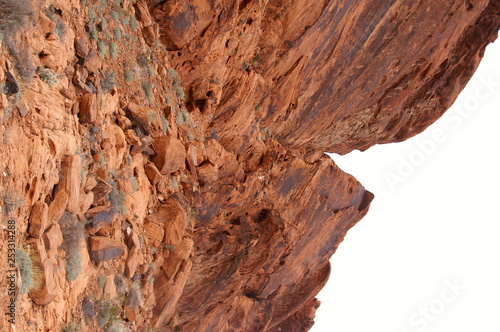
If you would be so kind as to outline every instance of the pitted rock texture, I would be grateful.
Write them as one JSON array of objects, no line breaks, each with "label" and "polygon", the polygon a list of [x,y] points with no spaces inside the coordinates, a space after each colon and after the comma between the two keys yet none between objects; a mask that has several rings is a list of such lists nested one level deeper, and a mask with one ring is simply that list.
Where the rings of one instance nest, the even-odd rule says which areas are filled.
[{"label": "pitted rock texture", "polygon": [[[31,2],[4,0],[13,7],[0,8],[0,17],[11,25],[0,24],[3,35],[0,51],[0,136],[0,195],[3,220],[14,220],[18,245],[34,261],[36,281],[26,294],[16,294],[16,331],[56,331],[74,324],[86,331],[128,330],[239,331],[308,331],[320,302],[315,297],[327,281],[331,269],[328,261],[348,231],[366,214],[373,196],[352,176],[340,170],[324,152],[344,153],[382,143],[401,141],[422,131],[447,110],[478,65],[487,44],[495,39],[500,26],[499,1],[381,1],[229,0],[47,1]],[[0,269],[1,287],[7,290],[6,271],[13,269],[4,262]],[[0,242],[0,255],[7,258],[9,233]],[[10,329],[7,314],[0,321],[1,331]],[[3,308],[10,300],[4,292],[0,298]],[[17,8],[15,17],[4,8]],[[18,279],[17,288],[27,280]]]},{"label": "pitted rock texture", "polygon": [[[326,151],[344,154],[354,149],[365,149],[375,144],[400,141],[417,134],[442,115],[451,104],[477,67],[485,46],[495,38],[498,30],[498,1],[415,1],[398,0],[384,1],[323,1],[313,2],[304,0],[270,1],[209,1],[189,0],[180,4],[175,1],[149,1],[153,15],[160,25],[160,37],[173,56],[172,62],[181,75],[194,103],[204,104],[208,112],[213,112],[214,124],[224,145],[241,153],[255,129],[251,122],[238,119],[259,120],[286,148],[297,149],[315,156]],[[212,81],[220,82],[217,87]]]}]

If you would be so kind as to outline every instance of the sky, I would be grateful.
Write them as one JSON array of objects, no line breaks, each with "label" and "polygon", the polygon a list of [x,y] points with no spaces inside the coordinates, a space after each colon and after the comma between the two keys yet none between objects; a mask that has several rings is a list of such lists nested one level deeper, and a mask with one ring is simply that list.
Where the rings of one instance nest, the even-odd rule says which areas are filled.
[{"label": "sky", "polygon": [[500,219],[499,215],[500,187],[500,41],[487,46],[484,58],[475,74],[453,105],[444,116],[419,135],[404,142],[374,146],[364,152],[355,151],[345,156],[331,154],[332,158],[341,169],[354,176],[375,196],[367,216],[350,230],[331,260],[332,270],[328,283],[317,296],[322,303],[317,312],[312,332],[441,332],[500,331]]}]

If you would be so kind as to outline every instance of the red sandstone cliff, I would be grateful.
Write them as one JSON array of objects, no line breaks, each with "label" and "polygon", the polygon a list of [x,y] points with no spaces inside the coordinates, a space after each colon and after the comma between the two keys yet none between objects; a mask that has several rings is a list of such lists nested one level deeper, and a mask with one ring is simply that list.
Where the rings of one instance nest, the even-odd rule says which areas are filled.
[{"label": "red sandstone cliff", "polygon": [[[495,39],[500,26],[500,1],[318,1],[222,1],[218,0],[156,1],[60,1],[33,3],[8,1],[0,14],[3,37],[0,62],[0,83],[4,86],[0,101],[3,144],[0,148],[1,188],[4,220],[16,220],[15,241],[27,252],[36,273],[25,294],[17,295],[16,328],[28,331],[58,330],[73,324],[89,331],[102,330],[266,331],[306,331],[311,327],[319,302],[314,298],[329,278],[329,259],[349,229],[366,214],[373,195],[331,161],[323,152],[345,153],[377,144],[400,141],[421,132],[447,110],[476,68],[487,44]],[[27,283],[26,266],[19,262],[18,288]],[[0,251],[7,258],[9,233],[5,232]],[[1,272],[2,289],[7,289],[6,272]],[[7,329],[9,316],[5,316],[0,328]],[[10,298],[3,292],[2,307]]]}]

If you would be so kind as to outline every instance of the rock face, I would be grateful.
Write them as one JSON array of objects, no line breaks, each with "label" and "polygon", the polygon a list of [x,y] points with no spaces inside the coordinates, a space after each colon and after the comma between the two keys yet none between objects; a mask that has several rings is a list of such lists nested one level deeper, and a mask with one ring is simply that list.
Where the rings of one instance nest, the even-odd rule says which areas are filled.
[{"label": "rock face", "polygon": [[[169,49],[176,52],[173,63],[191,92],[192,103],[217,104],[213,109],[214,124],[225,147],[242,153],[255,129],[252,125],[254,118],[285,146],[316,156],[324,151],[346,153],[354,149],[365,149],[375,144],[400,141],[417,134],[438,118],[452,103],[479,63],[484,47],[495,38],[498,28],[498,1],[463,2],[443,1],[439,5],[432,1],[361,1],[338,2],[325,0],[312,3],[304,0],[270,1],[265,5],[258,1],[208,1],[191,0],[179,5],[170,0],[156,5],[151,1],[153,15],[161,27],[159,36]],[[217,88],[211,81],[221,82]]]},{"label": "rock face", "polygon": [[[366,214],[373,196],[356,179],[338,168],[323,152],[344,153],[382,143],[398,142],[417,134],[442,115],[458,95],[479,64],[486,45],[494,40],[500,27],[500,1],[365,1],[245,0],[90,1],[86,6],[67,1],[41,2],[23,14],[30,24],[10,30],[0,57],[0,84],[5,86],[0,102],[2,144],[0,148],[1,196],[5,218],[16,220],[20,243],[28,243],[40,258],[40,281],[37,289],[19,298],[18,316],[32,317],[31,322],[17,322],[17,331],[58,330],[70,323],[64,317],[72,317],[87,330],[118,329],[117,324],[138,331],[161,328],[189,331],[306,331],[311,328],[319,302],[314,298],[327,281],[331,269],[328,261],[348,231]],[[118,316],[103,321],[103,309]],[[6,330],[9,323],[4,316],[0,329]]]}]

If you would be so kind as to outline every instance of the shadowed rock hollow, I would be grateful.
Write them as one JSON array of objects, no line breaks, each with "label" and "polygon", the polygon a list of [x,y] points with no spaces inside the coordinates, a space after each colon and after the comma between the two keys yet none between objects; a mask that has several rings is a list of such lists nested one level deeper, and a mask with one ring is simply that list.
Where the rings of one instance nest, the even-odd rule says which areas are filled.
[{"label": "shadowed rock hollow", "polygon": [[[500,1],[360,1],[246,0],[126,1],[107,2],[41,1],[27,19],[34,24],[10,33],[2,46],[0,82],[7,87],[1,97],[3,143],[1,147],[2,191],[6,217],[17,219],[18,242],[29,244],[41,270],[41,283],[18,299],[18,316],[29,315],[31,327],[20,321],[17,328],[31,332],[33,324],[42,331],[57,329],[69,323],[69,317],[89,330],[108,329],[117,323],[139,331],[162,327],[192,331],[308,331],[320,302],[314,298],[330,276],[329,260],[348,230],[366,214],[373,195],[325,156],[325,152],[345,153],[377,144],[401,141],[421,132],[445,112],[477,68],[487,44],[494,40],[500,27]],[[116,319],[103,322],[103,308],[115,307]],[[78,272],[68,270],[77,254],[81,258]]]}]

